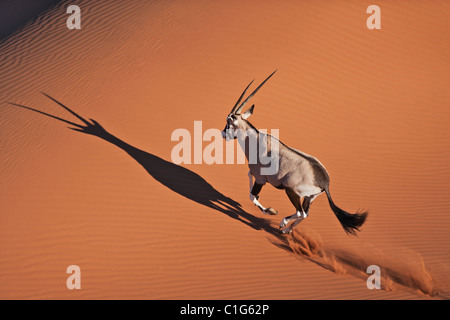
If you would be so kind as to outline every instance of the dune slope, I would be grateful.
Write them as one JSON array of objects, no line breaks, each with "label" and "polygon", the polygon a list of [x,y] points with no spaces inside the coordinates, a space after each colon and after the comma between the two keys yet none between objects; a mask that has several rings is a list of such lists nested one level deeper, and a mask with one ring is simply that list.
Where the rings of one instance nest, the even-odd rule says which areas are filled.
[{"label": "dune slope", "polygon": [[[450,297],[450,281],[446,274],[450,260],[450,141],[448,125],[450,94],[449,25],[450,3],[443,1],[408,1],[408,8],[401,2],[377,1],[382,10],[382,30],[367,30],[366,5],[357,0],[278,3],[267,1],[69,1],[82,9],[82,30],[67,30],[66,1],[41,15],[3,41],[0,46],[0,278],[0,298],[119,299],[438,299]],[[250,120],[259,129],[279,129],[281,141],[320,159],[330,173],[333,201],[349,212],[368,208],[369,216],[358,237],[347,237],[322,195],[313,203],[310,215],[291,236],[276,235],[280,219],[295,212],[284,192],[265,185],[261,193],[261,203],[278,209],[279,216],[265,216],[248,201],[247,166],[242,164],[172,164],[171,151],[177,142],[171,141],[172,131],[184,127],[194,136],[194,121],[202,121],[202,129],[223,128],[227,114],[244,88],[253,78],[257,84],[277,68],[277,74],[254,96],[255,111]],[[81,121],[41,94],[41,90],[59,100],[84,117],[97,120],[110,135],[92,136],[66,129],[66,123],[6,104],[10,100],[74,122]],[[82,290],[66,289],[66,267],[77,264],[81,269]],[[380,265],[382,290],[369,290],[366,285],[368,265]]]}]

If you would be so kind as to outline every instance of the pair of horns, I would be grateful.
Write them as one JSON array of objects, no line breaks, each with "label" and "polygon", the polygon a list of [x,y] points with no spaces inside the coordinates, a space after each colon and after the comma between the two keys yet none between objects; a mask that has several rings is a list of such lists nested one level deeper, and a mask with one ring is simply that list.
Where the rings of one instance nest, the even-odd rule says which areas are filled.
[{"label": "pair of horns", "polygon": [[245,94],[247,90],[254,81],[254,80],[250,82],[250,83],[245,89],[239,98],[235,105],[231,111],[231,113],[237,114],[241,114],[240,113],[242,109],[246,104],[267,81],[274,75],[277,70],[276,70],[266,78],[241,104],[241,101]]}]

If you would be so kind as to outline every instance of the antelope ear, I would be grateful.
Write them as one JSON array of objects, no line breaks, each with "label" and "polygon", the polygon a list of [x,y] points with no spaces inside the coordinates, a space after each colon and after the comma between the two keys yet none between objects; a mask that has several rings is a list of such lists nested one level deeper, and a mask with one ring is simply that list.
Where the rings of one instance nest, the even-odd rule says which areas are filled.
[{"label": "antelope ear", "polygon": [[251,115],[252,115],[254,108],[255,105],[253,104],[249,109],[242,114],[242,118],[245,120],[246,119]]}]

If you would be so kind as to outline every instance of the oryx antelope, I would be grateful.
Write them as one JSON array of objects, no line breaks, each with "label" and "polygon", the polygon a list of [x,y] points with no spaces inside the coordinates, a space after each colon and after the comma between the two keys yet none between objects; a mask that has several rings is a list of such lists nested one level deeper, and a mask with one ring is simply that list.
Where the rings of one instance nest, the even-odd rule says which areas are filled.
[{"label": "oryx antelope", "polygon": [[[324,192],[326,193],[330,207],[347,233],[355,235],[366,219],[368,212],[358,212],[352,215],[336,206],[331,197],[329,187],[330,178],[324,166],[314,157],[290,147],[270,135],[258,130],[247,120],[254,110],[254,104],[246,112],[241,112],[243,108],[250,99],[276,71],[270,75],[241,103],[247,90],[253,82],[248,85],[243,92],[227,117],[225,129],[221,133],[226,140],[238,139],[249,163],[250,199],[263,213],[274,215],[278,212],[272,208],[265,208],[259,201],[259,194],[262,188],[267,182],[279,189],[284,189],[286,193],[296,210],[295,214],[285,217],[280,224],[281,233],[290,233],[295,226],[308,216],[310,207],[315,198]],[[258,161],[250,161],[252,149],[250,145],[250,141],[257,141],[258,156],[264,150],[271,163],[277,163],[277,170],[268,174],[263,172],[266,165],[256,157]],[[290,221],[294,221],[291,225],[287,226]]]}]

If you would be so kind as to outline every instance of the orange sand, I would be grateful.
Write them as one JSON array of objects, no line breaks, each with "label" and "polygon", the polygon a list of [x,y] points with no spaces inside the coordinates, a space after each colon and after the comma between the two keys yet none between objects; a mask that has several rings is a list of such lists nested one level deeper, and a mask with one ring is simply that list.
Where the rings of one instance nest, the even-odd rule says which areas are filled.
[{"label": "orange sand", "polygon": [[[366,29],[368,1],[204,1],[69,1],[82,8],[82,30],[66,30],[66,3],[48,11],[5,40],[0,47],[0,176],[0,298],[87,299],[134,298],[157,299],[441,299],[450,297],[449,265],[450,261],[450,146],[449,115],[450,46],[449,1],[376,1],[382,12],[382,30]],[[274,207],[281,213],[274,217],[264,216],[248,199],[247,165],[182,165],[187,171],[168,163],[175,142],[170,141],[172,131],[178,128],[193,130],[194,120],[203,120],[203,130],[223,127],[229,110],[250,80],[261,81],[276,68],[278,72],[253,99],[256,109],[250,120],[257,128],[279,129],[282,142],[318,157],[330,173],[333,198],[339,206],[353,213],[359,208],[371,210],[367,221],[357,238],[346,236],[323,195],[313,203],[309,218],[300,224],[292,236],[278,237],[272,232],[282,218],[295,212],[284,192],[268,186],[262,189],[261,204]],[[86,117],[99,121],[111,134],[146,152],[145,158],[161,159],[145,168],[120,148],[101,139],[66,129],[67,125],[35,113],[7,105],[6,101],[21,103],[73,121],[77,120],[38,92],[45,91]],[[242,205],[241,217],[201,201],[221,194]],[[367,290],[365,269],[372,263],[382,267],[382,290]],[[81,267],[82,290],[66,289],[66,267],[73,264]],[[180,191],[167,185],[180,178]]]}]

